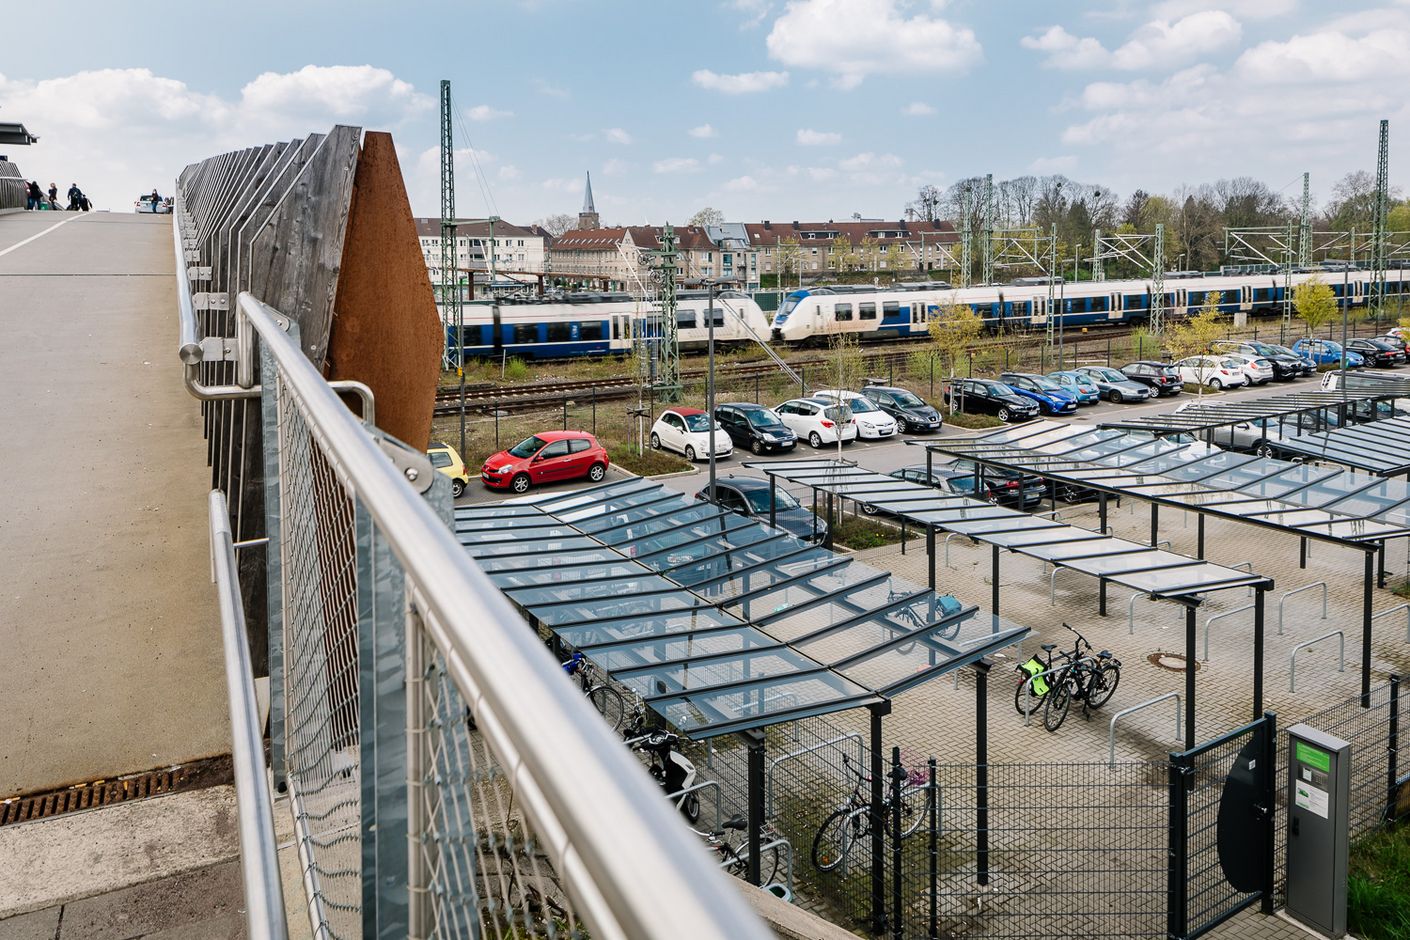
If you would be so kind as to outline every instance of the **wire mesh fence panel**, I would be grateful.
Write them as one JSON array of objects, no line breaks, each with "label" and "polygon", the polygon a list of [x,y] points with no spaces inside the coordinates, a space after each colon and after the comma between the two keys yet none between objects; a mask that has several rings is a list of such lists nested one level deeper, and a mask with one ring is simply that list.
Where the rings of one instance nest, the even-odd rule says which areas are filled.
[{"label": "wire mesh fence panel", "polygon": [[312,433],[302,407],[284,382],[276,380],[282,518],[279,541],[284,612],[284,662],[286,766],[313,914],[327,937],[359,937],[362,923],[359,703],[358,675],[357,566],[353,499]]}]

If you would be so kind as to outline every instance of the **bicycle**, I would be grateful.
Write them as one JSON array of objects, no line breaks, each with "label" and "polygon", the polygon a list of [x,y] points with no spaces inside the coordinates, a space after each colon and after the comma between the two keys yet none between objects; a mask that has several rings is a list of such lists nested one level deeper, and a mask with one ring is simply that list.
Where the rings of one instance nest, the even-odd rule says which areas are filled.
[{"label": "bicycle", "polygon": [[1044,727],[1050,732],[1056,732],[1066,719],[1073,698],[1082,701],[1084,718],[1090,718],[1090,709],[1101,708],[1112,697],[1119,683],[1121,664],[1108,649],[1096,653],[1096,661],[1082,661],[1083,646],[1089,654],[1094,648],[1080,633],[1064,623],[1065,627],[1077,636],[1071,664],[1057,674],[1051,691],[1044,704]]},{"label": "bicycle", "polygon": [[[1058,645],[1054,643],[1044,643],[1041,647],[1042,653],[1014,667],[1018,677],[1014,698],[1015,709],[1020,715],[1029,716],[1042,707],[1051,686],[1046,678],[1034,678],[1052,670],[1056,659],[1071,659],[1071,654],[1064,651],[1054,652]],[[1046,653],[1046,660],[1041,656]]]},{"label": "bicycle", "polygon": [[[830,871],[844,862],[853,844],[871,834],[872,816],[869,786],[873,777],[854,766],[844,752],[842,758],[844,766],[856,779],[856,784],[846,800],[826,818],[813,839],[811,854],[812,864],[820,871]],[[928,778],[923,771],[911,769],[900,795],[901,837],[905,838],[920,828],[926,817]],[[884,833],[891,834],[893,806],[889,783],[881,807]]]},{"label": "bicycle", "polygon": [[619,729],[626,714],[626,703],[621,693],[613,686],[598,679],[596,670],[581,651],[575,651],[569,660],[560,664],[566,674],[577,678],[584,694],[614,730]]},{"label": "bicycle", "polygon": [[[720,857],[720,865],[728,874],[747,879],[750,857],[748,835],[737,845],[730,845],[725,834],[730,831],[747,832],[748,820],[736,814],[721,823],[721,828],[708,833],[692,829],[705,840],[708,847]],[[776,882],[781,864],[781,846],[775,845],[764,853],[760,859],[760,886]],[[760,832],[760,846],[776,841],[780,836],[766,821]]]}]

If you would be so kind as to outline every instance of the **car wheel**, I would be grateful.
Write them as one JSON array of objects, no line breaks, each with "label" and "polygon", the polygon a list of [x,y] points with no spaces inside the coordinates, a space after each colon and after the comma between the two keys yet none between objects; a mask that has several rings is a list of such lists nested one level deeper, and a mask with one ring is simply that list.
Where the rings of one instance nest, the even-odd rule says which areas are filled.
[{"label": "car wheel", "polygon": [[1272,458],[1274,453],[1273,448],[1270,444],[1263,442],[1256,446],[1255,452],[1258,457],[1265,458]]},{"label": "car wheel", "polygon": [[754,440],[750,446],[751,451],[756,455],[763,455],[765,451],[764,445],[759,440]]},{"label": "car wheel", "polygon": [[1112,403],[1120,404],[1124,403],[1124,397],[1121,391],[1113,389],[1110,394],[1109,399]]},{"label": "car wheel", "polygon": [[605,466],[600,463],[594,463],[590,468],[587,474],[588,479],[593,482],[601,482],[605,476]]},{"label": "car wheel", "polygon": [[1002,422],[1010,422],[1011,414],[1008,408],[1001,406],[997,412],[997,416]]},{"label": "car wheel", "polygon": [[1209,382],[1209,387],[1213,390],[1218,391],[1222,390],[1223,386],[1222,382],[1217,378],[1212,378]]},{"label": "car wheel", "polygon": [[661,444],[659,436],[657,433],[653,432],[650,436],[650,446],[653,450],[657,450],[661,449]]},{"label": "car wheel", "polygon": [[455,478],[452,482],[452,494],[453,498],[459,498],[465,492],[466,486],[465,482]]},{"label": "car wheel", "polygon": [[511,481],[510,487],[513,492],[522,494],[529,490],[531,483],[529,475],[525,473],[521,473],[514,476]]},{"label": "car wheel", "polygon": [[696,452],[693,446],[687,445],[684,450],[685,459],[692,463],[696,461]]},{"label": "car wheel", "polygon": [[815,449],[820,449],[823,445],[820,435],[817,431],[814,431],[809,433],[809,444]]}]

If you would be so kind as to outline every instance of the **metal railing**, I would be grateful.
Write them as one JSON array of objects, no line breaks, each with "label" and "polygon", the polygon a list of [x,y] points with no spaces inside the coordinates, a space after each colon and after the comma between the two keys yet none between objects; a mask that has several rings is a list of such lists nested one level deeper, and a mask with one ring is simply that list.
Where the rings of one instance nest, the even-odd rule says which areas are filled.
[{"label": "metal railing", "polygon": [[[314,936],[556,936],[586,928],[597,938],[663,935],[763,939],[764,927],[668,805],[649,776],[579,693],[521,617],[460,546],[433,502],[447,510],[446,484],[425,458],[368,429],[299,349],[296,325],[246,292],[237,296],[235,343],[197,337],[187,278],[180,276],[181,354],[195,396],[260,397],[263,417],[271,663],[270,737],[275,781],[287,784]],[[255,376],[251,357],[260,356],[259,386],[209,387],[194,383],[192,370],[216,345],[244,382]],[[278,877],[258,842],[246,863],[263,883]],[[178,227],[178,261],[186,262]]]},{"label": "metal railing", "polygon": [[1182,740],[1183,712],[1180,706],[1181,693],[1172,691],[1137,704],[1122,710],[1113,715],[1110,721],[1108,738],[1109,754],[1108,767],[1115,767],[1115,752],[1116,730],[1118,722],[1121,718],[1173,698],[1176,704],[1175,713],[1175,740]]},{"label": "metal railing", "polygon": [[1326,581],[1319,581],[1302,586],[1298,588],[1289,590],[1280,596],[1278,607],[1278,636],[1284,635],[1284,610],[1286,601],[1298,594],[1320,587],[1322,595],[1322,619],[1328,619],[1328,590]]},{"label": "metal railing", "polygon": [[1209,662],[1209,644],[1210,628],[1213,623],[1217,621],[1255,608],[1256,604],[1247,604],[1237,608],[1206,618],[1203,633],[1202,661]]},{"label": "metal railing", "polygon": [[1374,614],[1371,618],[1371,622],[1402,612],[1406,613],[1407,621],[1407,642],[1410,643],[1410,604],[1402,604]]},{"label": "metal railing", "polygon": [[1295,692],[1296,666],[1296,657],[1299,652],[1334,636],[1339,639],[1339,671],[1345,672],[1345,636],[1343,630],[1337,630],[1296,645],[1290,653],[1289,678],[1289,692]]},{"label": "metal railing", "polygon": [[233,773],[237,797],[237,810],[242,878],[245,889],[246,934],[255,940],[284,940],[288,935],[279,869],[271,798],[266,777],[263,734],[253,683],[248,639],[236,568],[235,549],[229,525],[228,508],[223,494],[213,490],[209,498],[212,573],[221,617],[222,640],[231,727]]}]

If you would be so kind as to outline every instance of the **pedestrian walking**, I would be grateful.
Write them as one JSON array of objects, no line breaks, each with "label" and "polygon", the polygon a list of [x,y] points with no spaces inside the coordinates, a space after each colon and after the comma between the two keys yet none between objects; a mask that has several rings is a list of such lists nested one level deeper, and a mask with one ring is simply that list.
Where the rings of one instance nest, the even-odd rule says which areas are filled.
[{"label": "pedestrian walking", "polygon": [[83,195],[76,183],[72,183],[67,193],[68,202],[67,211],[78,211],[81,207],[81,202]]},{"label": "pedestrian walking", "polygon": [[57,183],[51,182],[48,189],[48,205],[51,210],[59,210],[58,192]]},{"label": "pedestrian walking", "polygon": [[32,180],[27,184],[27,190],[26,209],[30,211],[39,209],[42,201],[42,192],[38,183]]}]

